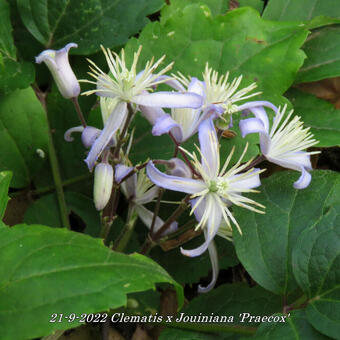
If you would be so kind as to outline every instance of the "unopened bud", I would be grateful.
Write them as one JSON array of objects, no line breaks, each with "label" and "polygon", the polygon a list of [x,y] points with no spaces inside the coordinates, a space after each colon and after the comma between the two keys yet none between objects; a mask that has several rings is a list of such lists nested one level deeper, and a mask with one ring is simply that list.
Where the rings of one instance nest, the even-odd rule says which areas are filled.
[{"label": "unopened bud", "polygon": [[113,184],[113,169],[111,165],[107,163],[100,163],[95,167],[94,182],[94,203],[97,210],[101,210],[105,208],[110,198]]}]

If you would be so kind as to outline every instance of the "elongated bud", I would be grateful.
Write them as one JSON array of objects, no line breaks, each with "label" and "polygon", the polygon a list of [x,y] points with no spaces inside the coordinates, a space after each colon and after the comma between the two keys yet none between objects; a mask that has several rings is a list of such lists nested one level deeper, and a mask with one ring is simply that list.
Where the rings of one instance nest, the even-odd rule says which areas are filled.
[{"label": "elongated bud", "polygon": [[69,43],[63,48],[59,50],[46,50],[39,54],[35,59],[38,64],[44,61],[51,73],[62,96],[67,99],[79,96],[80,91],[80,87],[77,79],[69,63],[68,56],[69,49],[73,47],[79,47],[74,43]]},{"label": "elongated bud", "polygon": [[94,179],[94,203],[97,210],[101,210],[105,208],[110,198],[113,184],[113,169],[111,165],[107,163],[101,163],[96,166],[95,170]]},{"label": "elongated bud", "polygon": [[192,173],[190,169],[186,163],[180,159],[178,158],[173,158],[169,160],[167,166],[166,164],[167,172],[167,173],[171,175],[181,177],[190,178],[192,177]]}]

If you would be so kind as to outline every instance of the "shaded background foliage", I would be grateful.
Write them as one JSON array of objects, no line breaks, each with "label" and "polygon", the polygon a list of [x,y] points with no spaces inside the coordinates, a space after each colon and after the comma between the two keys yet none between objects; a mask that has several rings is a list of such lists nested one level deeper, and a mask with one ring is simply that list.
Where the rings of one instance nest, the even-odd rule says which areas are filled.
[{"label": "shaded background foliage", "polygon": [[[76,322],[49,323],[46,317],[53,313],[86,313],[118,310],[133,313],[150,313],[177,314],[177,304],[183,305],[183,287],[186,299],[183,313],[196,314],[236,315],[233,325],[175,324],[160,333],[160,328],[120,324],[107,330],[112,333],[118,332],[126,338],[140,335],[163,339],[244,339],[247,332],[255,339],[315,339],[340,338],[339,282],[340,222],[339,170],[340,118],[339,45],[340,3],[335,0],[171,0],[171,4],[162,0],[52,0],[1,0],[0,7],[0,216],[3,220],[0,226],[0,339],[28,339],[79,326]],[[71,50],[70,62],[79,80],[88,78],[86,56],[105,69],[105,60],[99,51],[101,44],[118,52],[124,44],[129,63],[138,45],[143,45],[139,68],[152,57],[166,56],[166,62],[176,61],[173,70],[199,77],[206,63],[221,73],[229,71],[232,78],[243,74],[242,86],[256,81],[262,94],[258,98],[293,107],[318,140],[322,154],[313,160],[315,167],[312,183],[308,189],[298,192],[290,186],[298,174],[265,164],[268,170],[259,194],[255,199],[266,206],[266,215],[259,215],[236,208],[232,210],[243,229],[244,235],[235,234],[234,244],[218,238],[217,244],[221,269],[217,288],[205,295],[196,296],[197,284],[209,282],[210,264],[207,253],[196,259],[183,258],[178,248],[166,251],[166,244],[152,249],[150,259],[141,255],[125,255],[109,251],[100,240],[100,215],[92,206],[92,179],[83,161],[86,153],[79,140],[69,143],[63,140],[64,131],[78,123],[72,105],[60,96],[45,66],[34,64],[34,57],[47,48],[59,49],[72,40],[80,46]],[[134,122],[135,136],[131,157],[135,164],[150,158],[171,158],[172,149],[167,136],[152,137],[150,124],[138,115]],[[69,216],[73,232],[62,229],[54,182],[49,163],[48,135],[49,127],[52,133]],[[245,159],[258,155],[258,136],[250,135],[242,140],[237,124],[240,117],[235,117],[232,133],[221,140],[222,154],[227,155],[235,144],[237,158],[247,141],[251,144]],[[288,323],[238,324],[237,317],[242,312],[263,315],[290,312]],[[101,128],[99,109],[94,97],[81,97],[80,104],[90,124]],[[145,227],[139,222],[126,253],[139,251],[147,234]],[[109,241],[113,241],[123,226],[126,215],[126,202],[122,199]],[[77,329],[79,338],[99,336],[97,327],[87,326],[84,331]],[[195,233],[186,245],[189,249],[202,241]],[[165,205],[160,213],[165,219],[175,208]],[[180,201],[181,195],[167,194],[166,198]],[[191,150],[195,141],[190,141],[184,146]],[[177,299],[169,287],[176,287]],[[82,91],[90,87],[82,82]],[[186,223],[187,215],[179,222]]]}]

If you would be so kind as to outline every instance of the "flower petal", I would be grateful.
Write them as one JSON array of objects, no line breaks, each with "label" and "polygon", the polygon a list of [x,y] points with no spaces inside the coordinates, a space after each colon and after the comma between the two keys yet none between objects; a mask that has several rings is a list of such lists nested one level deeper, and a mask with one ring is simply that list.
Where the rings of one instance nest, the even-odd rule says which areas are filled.
[{"label": "flower petal", "polygon": [[145,192],[144,192],[142,197],[137,197],[136,196],[135,203],[140,205],[149,203],[150,202],[158,195],[159,191],[159,187],[155,186],[153,186],[153,187]]},{"label": "flower petal", "polygon": [[219,146],[215,128],[211,118],[205,120],[200,124],[199,129],[199,138],[200,148],[202,156],[202,161],[201,159],[202,166],[207,175],[211,178],[215,178],[218,174],[220,166],[219,151]]},{"label": "flower petal", "polygon": [[247,118],[249,119],[241,120],[240,119],[239,126],[243,139],[247,134],[252,133],[261,133],[265,134],[267,133],[263,123],[262,120],[261,120],[257,118]]},{"label": "flower petal", "polygon": [[307,152],[301,151],[297,152],[287,152],[286,154],[282,154],[278,159],[278,157],[266,156],[267,159],[271,162],[279,165],[285,168],[287,168],[298,171],[301,171],[301,167],[303,167],[307,169],[308,170],[312,170],[312,168],[310,160],[310,156]]},{"label": "flower petal", "polygon": [[115,168],[115,181],[119,184],[125,176],[133,170],[133,167],[129,167],[125,165],[121,164],[117,164]]},{"label": "flower petal", "polygon": [[[206,293],[213,289],[216,283],[218,275],[219,269],[218,259],[217,250],[214,241],[211,241],[208,247],[209,255],[212,267],[212,279],[208,286],[204,287],[200,285],[198,287],[198,292],[201,293]],[[206,235],[206,230],[205,233]]]},{"label": "flower petal", "polygon": [[207,229],[205,234],[206,238],[204,243],[200,246],[194,249],[190,250],[186,250],[182,248],[181,249],[182,254],[191,257],[195,257],[200,255],[206,251],[210,243],[215,236],[218,230],[221,223],[222,217],[222,212],[221,207],[218,202],[214,197],[214,193],[206,196],[206,203],[205,210],[202,217],[203,219],[207,216],[207,225],[202,227]]},{"label": "flower petal", "polygon": [[[136,205],[136,210],[138,215],[142,221],[147,227],[150,230],[153,218],[154,213],[145,208],[144,206],[140,205]],[[155,233],[164,225],[164,221],[159,217],[157,215],[155,222],[154,229],[154,233]],[[172,222],[168,229],[161,235],[166,235],[170,233],[175,232],[178,228],[178,223],[176,222]]]},{"label": "flower petal", "polygon": [[168,85],[174,89],[178,91],[185,92],[185,89],[181,83],[176,79],[172,77],[166,75],[162,75],[157,78],[156,78],[155,82],[161,81]]},{"label": "flower petal", "polygon": [[242,111],[248,109],[250,110],[254,108],[264,107],[268,107],[272,109],[276,114],[278,110],[278,109],[275,105],[267,101],[251,101],[249,102],[248,102],[239,106],[238,107],[238,111]]},{"label": "flower petal", "polygon": [[188,87],[188,91],[187,92],[195,93],[199,95],[203,98],[205,97],[204,85],[202,81],[199,80],[195,77],[193,77],[192,76],[191,81]]},{"label": "flower petal", "polygon": [[192,174],[191,170],[185,162],[178,158],[173,158],[168,161],[167,170],[168,174],[174,176],[190,178],[192,178]]},{"label": "flower petal", "polygon": [[65,141],[70,142],[74,141],[74,138],[72,136],[73,132],[82,132],[84,131],[84,127],[82,126],[75,126],[77,127],[73,127],[69,129],[64,133],[64,137]]},{"label": "flower petal", "polygon": [[[81,137],[82,142],[83,144],[86,148],[90,148],[94,143],[96,139],[97,139],[101,132],[101,130],[91,126],[87,126],[83,131]],[[112,140],[111,141],[112,143]]]},{"label": "flower petal", "polygon": [[139,105],[149,106],[156,107],[179,108],[197,108],[201,107],[203,101],[202,97],[194,93],[181,93],[169,92],[163,91],[165,92],[158,92],[146,94],[138,95],[133,98],[133,102]]},{"label": "flower petal", "polygon": [[95,162],[109,142],[110,142],[114,134],[121,125],[121,124],[125,118],[127,111],[127,106],[126,102],[119,102],[115,107],[113,111],[109,117],[100,135],[96,140],[93,145],[85,161],[87,164],[90,171],[93,169]]},{"label": "flower petal", "polygon": [[143,117],[147,119],[148,120],[150,124],[154,125],[158,119],[162,117],[166,114],[162,108],[158,107],[153,107],[140,105],[139,107],[141,111]]},{"label": "flower petal", "polygon": [[304,167],[301,167],[301,175],[299,178],[293,185],[295,189],[302,189],[307,188],[311,181],[311,175],[309,172],[308,173]]},{"label": "flower petal", "polygon": [[152,161],[150,161],[146,168],[148,176],[153,183],[160,187],[172,190],[186,193],[190,194],[197,193],[202,191],[207,188],[202,180],[198,180],[187,178],[183,178],[181,177],[168,175],[161,172],[155,167]]},{"label": "flower petal", "polygon": [[[233,186],[238,189],[250,189],[258,187],[261,185],[260,176],[259,176],[261,169],[255,168],[251,173],[246,176],[245,176],[241,174],[234,175],[229,178],[230,186],[227,190],[233,192]],[[240,192],[240,190],[236,190],[236,192]]]},{"label": "flower petal", "polygon": [[179,144],[183,141],[183,132],[182,128],[176,121],[172,119],[170,115],[166,114],[165,115],[159,118],[156,122],[152,129],[152,133],[154,136],[158,136],[162,135],[171,131],[174,137]]}]

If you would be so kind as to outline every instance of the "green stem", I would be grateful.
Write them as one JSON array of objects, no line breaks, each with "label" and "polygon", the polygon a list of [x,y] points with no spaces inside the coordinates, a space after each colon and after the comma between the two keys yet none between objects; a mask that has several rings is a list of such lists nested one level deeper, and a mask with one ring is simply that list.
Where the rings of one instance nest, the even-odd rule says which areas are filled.
[{"label": "green stem", "polygon": [[[32,196],[38,196],[50,193],[56,190],[56,186],[52,185],[33,190],[29,190],[31,191],[24,190],[16,191],[12,193],[10,193],[10,197],[12,198],[17,197],[21,195],[29,194]],[[62,182],[62,186],[65,187],[88,179],[92,177],[93,176],[89,173],[82,175],[71,178]]]},{"label": "green stem", "polygon": [[173,328],[184,329],[195,331],[211,333],[231,333],[248,335],[252,335],[256,333],[257,329],[256,327],[238,326],[233,326],[231,325],[229,326],[222,324],[196,323],[177,322],[173,322],[169,323],[163,321],[163,322],[159,323],[167,327]]},{"label": "green stem", "polygon": [[53,142],[53,139],[48,118],[47,110],[46,112],[46,116],[48,128],[48,143],[49,159],[55,186],[59,207],[60,214],[63,227],[71,229],[68,217],[68,213],[65,199],[63,190],[63,186],[59,169],[59,165],[55,149]]},{"label": "green stem", "polygon": [[117,239],[114,244],[113,249],[114,250],[118,252],[123,252],[125,249],[132,235],[138,216],[132,203],[130,203],[128,213],[127,221],[121,233]]}]

